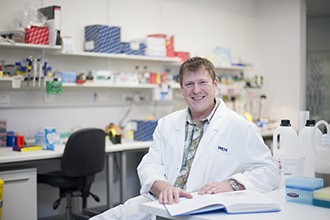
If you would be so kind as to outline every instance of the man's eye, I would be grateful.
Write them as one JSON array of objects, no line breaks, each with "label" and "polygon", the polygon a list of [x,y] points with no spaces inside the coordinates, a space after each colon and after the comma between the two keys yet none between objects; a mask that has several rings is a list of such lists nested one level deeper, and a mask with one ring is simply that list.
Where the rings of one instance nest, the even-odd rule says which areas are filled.
[{"label": "man's eye", "polygon": [[203,81],[199,84],[203,86],[207,85],[208,82],[207,81]]},{"label": "man's eye", "polygon": [[185,84],[185,86],[189,88],[193,86],[193,83],[189,83]]}]

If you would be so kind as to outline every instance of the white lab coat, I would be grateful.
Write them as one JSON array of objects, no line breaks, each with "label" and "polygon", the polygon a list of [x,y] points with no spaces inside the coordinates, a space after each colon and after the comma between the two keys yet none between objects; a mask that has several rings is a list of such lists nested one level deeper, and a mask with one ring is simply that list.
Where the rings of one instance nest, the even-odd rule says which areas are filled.
[{"label": "white lab coat", "polygon": [[[234,178],[246,187],[246,189],[253,189],[262,192],[269,191],[277,187],[280,182],[280,173],[271,155],[269,148],[265,145],[258,129],[256,125],[249,122],[240,115],[227,108],[222,99],[220,104],[205,132],[201,140],[194,158],[186,186],[186,190],[190,192],[199,190],[204,184],[217,181],[223,181],[229,178]],[[187,110],[186,110],[177,111],[160,119],[153,136],[154,140],[148,152],[144,157],[138,167],[138,173],[142,185],[141,192],[142,195],[150,196],[148,193],[154,181],[159,180],[167,181],[173,185],[180,171],[184,148],[185,125]]]},{"label": "white lab coat", "polygon": [[[187,182],[186,190],[190,192],[197,191],[206,183],[217,181],[223,181],[229,178],[234,178],[245,186],[246,189],[254,189],[262,192],[269,191],[277,187],[280,182],[280,173],[272,158],[270,151],[263,141],[258,129],[255,124],[249,122],[241,116],[227,108],[222,100],[205,132],[201,140],[194,158]],[[141,192],[142,196],[131,198],[122,205],[120,205],[92,218],[91,220],[154,220],[155,216],[139,211],[139,204],[149,201],[155,198],[148,192],[155,180],[163,180],[173,184],[178,176],[181,166],[184,148],[185,126],[187,110],[185,109],[171,114],[160,119],[153,136],[153,143],[137,168],[142,187]]]}]

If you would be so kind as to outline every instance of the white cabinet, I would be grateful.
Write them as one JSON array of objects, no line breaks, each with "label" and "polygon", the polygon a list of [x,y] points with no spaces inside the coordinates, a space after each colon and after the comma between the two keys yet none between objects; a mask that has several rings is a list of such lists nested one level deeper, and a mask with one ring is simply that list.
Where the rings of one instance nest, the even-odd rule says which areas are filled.
[{"label": "white cabinet", "polygon": [[19,169],[5,169],[7,170],[1,169],[0,172],[0,178],[4,180],[3,204],[2,213],[2,220],[37,220],[37,193],[36,168],[21,168]]}]

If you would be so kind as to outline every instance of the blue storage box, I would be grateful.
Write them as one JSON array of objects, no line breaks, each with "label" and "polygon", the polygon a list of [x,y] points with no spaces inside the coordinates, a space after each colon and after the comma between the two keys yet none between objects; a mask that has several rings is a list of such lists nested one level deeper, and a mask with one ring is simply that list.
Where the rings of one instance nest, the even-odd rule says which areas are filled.
[{"label": "blue storage box", "polygon": [[91,25],[89,26],[85,26],[85,51],[93,52],[108,53],[120,53],[121,51],[120,39],[121,37],[121,31],[120,27],[115,26],[99,25]]},{"label": "blue storage box", "polygon": [[291,177],[287,178],[285,182],[286,190],[286,200],[292,202],[302,203],[307,204],[313,204],[313,191],[322,188],[324,185],[324,180],[321,178],[316,178],[300,176],[295,176],[297,177]]},{"label": "blue storage box", "polygon": [[138,48],[133,48],[130,42],[121,42],[121,52],[129,55],[145,55],[146,44],[142,43],[138,43]]},{"label": "blue storage box", "polygon": [[152,141],[153,139],[153,134],[158,122],[157,120],[136,120],[132,121],[134,129],[134,140],[139,141]]},{"label": "blue storage box", "polygon": [[77,76],[76,72],[70,71],[64,71],[62,72],[61,73],[61,81],[64,83],[75,83],[77,80]]}]

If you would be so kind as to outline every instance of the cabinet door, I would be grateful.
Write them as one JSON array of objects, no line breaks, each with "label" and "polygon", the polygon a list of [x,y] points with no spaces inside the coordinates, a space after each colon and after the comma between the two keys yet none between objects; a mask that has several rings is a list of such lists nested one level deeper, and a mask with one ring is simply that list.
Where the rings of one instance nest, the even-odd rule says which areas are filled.
[{"label": "cabinet door", "polygon": [[0,171],[0,176],[4,181],[4,183],[2,217],[3,220],[18,220],[22,219],[27,220],[37,220],[37,206],[36,173],[36,169],[20,169],[18,170],[12,170]]}]

